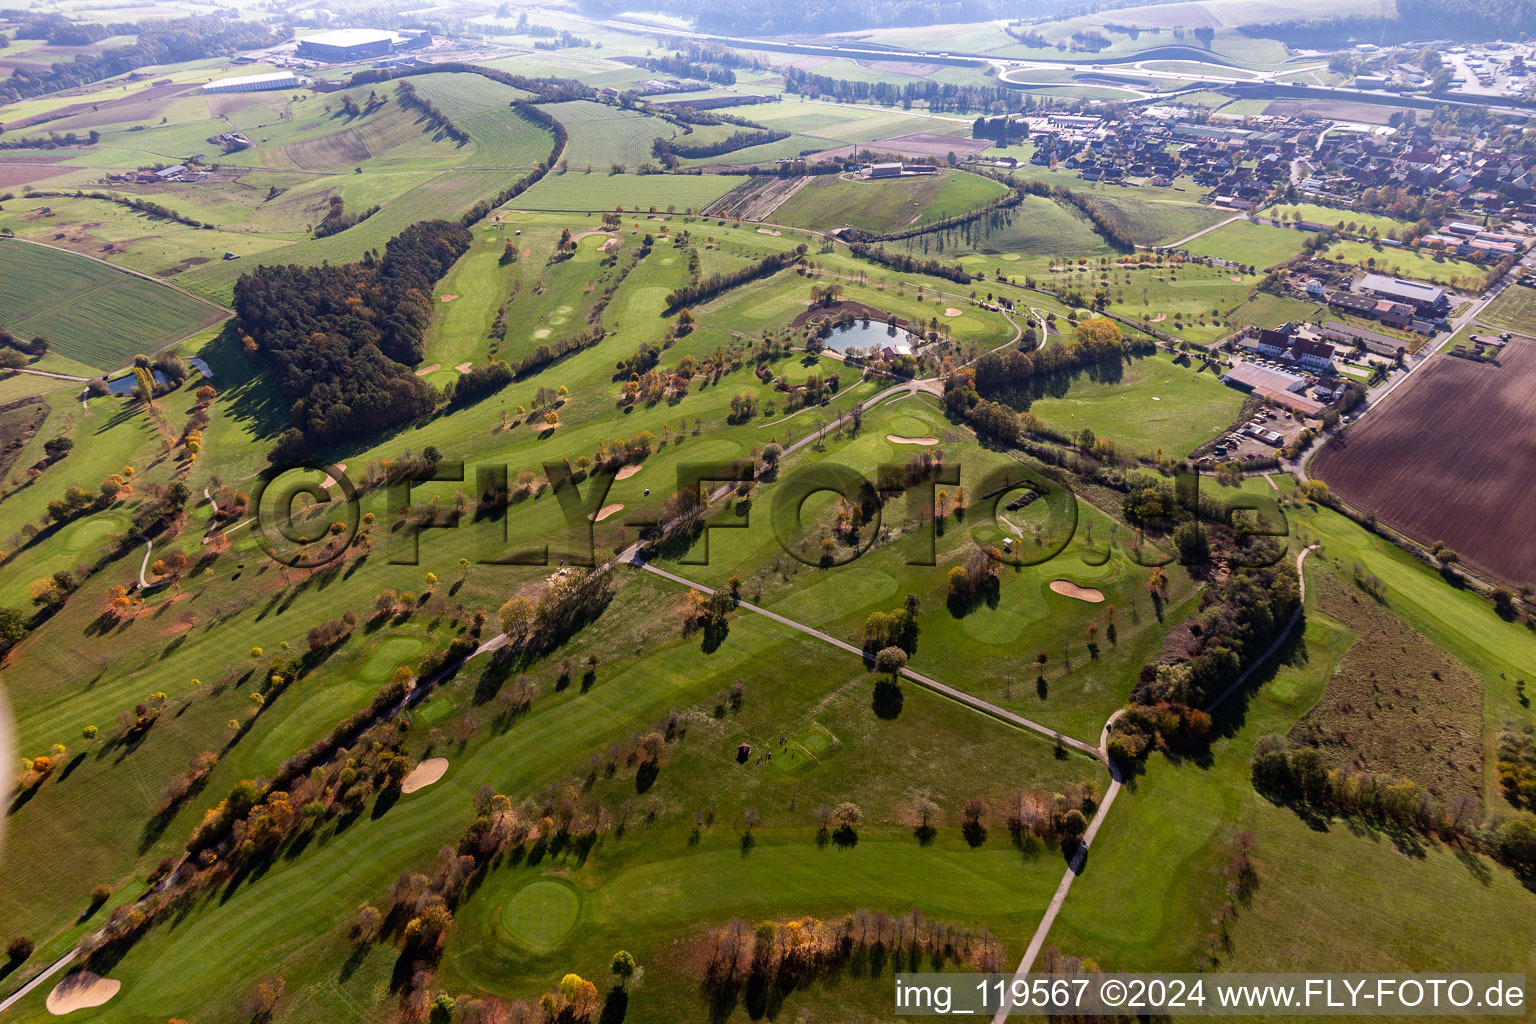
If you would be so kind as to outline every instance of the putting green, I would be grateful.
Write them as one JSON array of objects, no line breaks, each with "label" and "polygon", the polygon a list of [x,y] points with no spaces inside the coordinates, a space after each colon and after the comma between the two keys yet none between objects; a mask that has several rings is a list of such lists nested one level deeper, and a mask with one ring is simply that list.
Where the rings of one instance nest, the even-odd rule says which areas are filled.
[{"label": "putting green", "polygon": [[412,637],[393,637],[386,640],[375,649],[359,672],[363,678],[375,682],[385,681],[401,663],[421,652],[426,646],[422,640]]},{"label": "putting green", "polygon": [[539,952],[547,952],[558,946],[574,926],[580,907],[580,896],[575,889],[551,879],[538,879],[520,889],[507,903],[502,916],[503,924],[515,940]]},{"label": "putting green", "polygon": [[62,539],[62,546],[71,553],[79,553],[102,543],[123,528],[123,521],[119,516],[97,514],[77,522],[70,528]]},{"label": "putting green", "polygon": [[919,417],[907,414],[893,416],[887,429],[889,433],[909,437],[925,437],[931,435],[932,427],[927,421]]}]

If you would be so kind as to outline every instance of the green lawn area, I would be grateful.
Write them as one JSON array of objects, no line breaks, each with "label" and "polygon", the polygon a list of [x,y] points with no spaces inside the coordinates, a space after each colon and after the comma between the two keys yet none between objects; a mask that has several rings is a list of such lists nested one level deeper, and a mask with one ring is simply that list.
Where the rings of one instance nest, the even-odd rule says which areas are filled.
[{"label": "green lawn area", "polygon": [[979,207],[1003,194],[1006,190],[996,182],[962,171],[950,171],[935,175],[877,180],[867,180],[828,175],[817,178],[774,211],[773,222],[823,230],[848,225],[874,232],[897,231],[954,216]]},{"label": "green lawn area", "polygon": [[1029,409],[1051,425],[1073,433],[1090,427],[1098,437],[1109,439],[1140,454],[1161,453],[1179,459],[1232,424],[1242,404],[1242,394],[1222,384],[1218,376],[1208,371],[1196,374],[1191,368],[1176,365],[1166,352],[1129,362],[1119,379],[1095,379],[1088,373],[1076,375],[1060,396],[1050,395],[1036,399]]},{"label": "green lawn area", "polygon": [[1442,284],[1463,284],[1468,286],[1481,280],[1484,270],[1479,265],[1465,261],[1434,255],[1429,251],[1407,250],[1358,242],[1340,242],[1328,247],[1327,256],[1339,262],[1350,263],[1385,274]]},{"label": "green lawn area", "polygon": [[[588,797],[628,817],[628,828],[608,834],[588,857],[566,848],[493,868],[459,911],[441,977],[444,986],[532,999],[570,969],[601,981],[613,947],[630,948],[653,981],[631,1000],[630,1021],[677,1020],[698,1012],[688,965],[667,952],[705,925],[721,925],[732,916],[834,916],[862,907],[904,914],[914,902],[913,878],[929,879],[916,901],[932,919],[993,929],[1011,956],[1020,951],[1059,877],[1061,860],[1053,851],[1016,849],[1000,823],[974,848],[961,838],[955,808],[975,791],[997,801],[1010,786],[1052,787],[1100,775],[1091,759],[1054,757],[1049,740],[1013,729],[910,685],[897,716],[881,718],[870,709],[870,679],[857,659],[754,615],[734,618],[725,645],[707,654],[665,621],[687,590],[644,575],[629,577],[614,606],[581,648],[603,656],[591,691],[547,691],[551,666],[574,651],[561,651],[535,670],[546,693],[511,728],[482,728],[469,743],[442,747],[454,766],[440,783],[344,822],[333,822],[260,873],[194,904],[187,914],[154,929],[111,969],[124,993],[96,1015],[110,1021],[213,1012],[249,983],[249,962],[231,951],[258,947],[283,968],[290,990],[311,993],[310,1014],[322,1017],[355,1000],[369,1004],[393,954],[386,945],[351,963],[346,928],[357,903],[380,900],[402,866],[427,870],[441,843],[469,821],[471,794],[485,784],[519,795],[581,779],[587,754],[677,708],[687,716],[686,732],[670,743],[658,779],[638,797],[632,769],[589,783]],[[776,736],[822,729],[836,737],[836,753],[791,773],[736,761],[738,743],[776,750]],[[847,849],[816,841],[815,805],[852,797],[866,814],[858,845]],[[935,840],[924,846],[902,825],[915,763],[921,763],[922,788],[947,809]],[[245,773],[305,742],[303,735],[267,736],[270,723],[250,732],[224,760]],[[743,709],[715,718],[712,695],[740,677],[749,681]],[[470,701],[479,669],[466,672],[437,698]],[[333,721],[337,712],[303,704],[289,709],[288,720]],[[761,813],[752,844],[743,844],[740,820],[747,806]],[[168,736],[155,735],[134,756],[159,762]],[[47,987],[21,1007],[19,1019],[33,1020]],[[232,777],[221,763],[207,794],[220,793]],[[66,782],[44,790],[79,788],[87,777],[85,766]],[[694,810],[709,812],[701,835],[692,839]],[[191,705],[244,701],[235,692]],[[874,984],[859,1001],[887,998]],[[283,697],[313,702],[326,690]],[[988,764],[992,779],[977,779],[975,764]]]},{"label": "green lawn area", "polygon": [[1304,235],[1294,230],[1276,227],[1269,224],[1239,220],[1210,232],[1188,243],[1183,247],[1193,255],[1212,256],[1255,266],[1262,270],[1289,259],[1301,251]]},{"label": "green lawn area", "polygon": [[1401,231],[1411,226],[1412,222],[1396,219],[1389,216],[1306,203],[1281,204],[1264,209],[1259,217],[1265,219],[1289,221],[1299,212],[1303,220],[1347,230],[1349,224],[1356,224],[1356,233],[1367,234],[1373,226],[1384,236],[1390,231]]},{"label": "green lawn area", "polygon": [[1311,322],[1326,319],[1331,315],[1328,309],[1321,305],[1289,296],[1278,296],[1265,292],[1259,292],[1251,299],[1241,304],[1233,310],[1228,319],[1236,326],[1256,325],[1263,327],[1274,327],[1286,322],[1295,321]]},{"label": "green lawn area", "polygon": [[44,336],[52,342],[51,349],[104,372],[126,365],[134,354],[153,352],[225,318],[227,314],[206,302],[107,264],[44,246],[8,240],[0,243],[0,324],[21,337]]}]

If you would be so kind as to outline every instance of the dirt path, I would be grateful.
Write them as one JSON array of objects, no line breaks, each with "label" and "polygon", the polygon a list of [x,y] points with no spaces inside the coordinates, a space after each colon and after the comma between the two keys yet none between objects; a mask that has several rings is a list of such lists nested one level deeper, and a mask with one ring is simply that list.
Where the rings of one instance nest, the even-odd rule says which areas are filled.
[{"label": "dirt path", "polygon": [[1160,248],[1178,248],[1206,234],[1239,220],[1245,219],[1246,214],[1239,214],[1223,220],[1183,238],[1168,244]]}]

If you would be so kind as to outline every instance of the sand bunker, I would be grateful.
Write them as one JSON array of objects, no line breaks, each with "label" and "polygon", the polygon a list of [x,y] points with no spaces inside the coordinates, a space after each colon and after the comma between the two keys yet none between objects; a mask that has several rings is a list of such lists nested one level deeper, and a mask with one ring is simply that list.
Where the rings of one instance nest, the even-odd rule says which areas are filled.
[{"label": "sand bunker", "polygon": [[961,315],[962,311],[961,309],[954,307],[947,307],[944,312],[945,317],[955,317]]},{"label": "sand bunker", "polygon": [[461,373],[468,373],[473,367],[473,362],[468,361],[455,365],[456,370]]},{"label": "sand bunker", "polygon": [[594,513],[588,515],[595,522],[601,522],[620,511],[625,507],[620,503],[613,503],[605,506],[601,509]]},{"label": "sand bunker", "polygon": [[893,443],[899,444],[922,445],[927,446],[939,444],[939,439],[935,437],[909,437],[901,435],[891,434],[887,434],[886,439]]},{"label": "sand bunker", "polygon": [[458,294],[445,294],[440,297],[440,301],[445,303],[450,302],[460,297]]},{"label": "sand bunker", "polygon": [[403,779],[400,787],[402,794],[410,794],[433,784],[441,779],[449,766],[449,762],[446,758],[434,757],[421,762]]},{"label": "sand bunker", "polygon": [[1230,280],[1236,282],[1240,282],[1244,279],[1239,275],[1230,275]]},{"label": "sand bunker", "polygon": [[1054,580],[1049,585],[1051,590],[1058,594],[1091,603],[1101,603],[1106,599],[1098,589],[1083,587],[1066,580]]},{"label": "sand bunker", "polygon": [[633,476],[640,472],[644,467],[638,463],[634,465],[627,465],[618,470],[615,476],[615,480],[623,480]]},{"label": "sand bunker", "polygon": [[1167,319],[1167,313],[1160,313],[1151,319],[1152,324],[1162,322]]},{"label": "sand bunker", "polygon": [[415,376],[423,376],[427,374],[441,369],[441,363],[435,363],[419,368],[415,371]]},{"label": "sand bunker", "polygon": [[52,1015],[61,1016],[77,1010],[101,1006],[117,995],[121,987],[121,981],[103,978],[89,971],[82,970],[68,975],[51,991],[46,1000],[46,1008]]},{"label": "sand bunker", "polygon": [[765,228],[758,228],[757,233],[775,236],[781,236],[782,232],[781,231]]},{"label": "sand bunker", "polygon": [[[333,487],[337,486],[337,482],[328,472],[322,485],[328,490]],[[339,463],[334,467],[339,471],[344,473],[347,467],[346,463]]]}]

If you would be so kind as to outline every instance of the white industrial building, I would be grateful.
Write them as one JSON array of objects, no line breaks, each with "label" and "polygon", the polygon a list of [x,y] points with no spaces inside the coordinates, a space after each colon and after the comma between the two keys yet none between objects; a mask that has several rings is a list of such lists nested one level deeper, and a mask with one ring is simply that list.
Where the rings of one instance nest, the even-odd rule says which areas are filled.
[{"label": "white industrial building", "polygon": [[222,79],[201,86],[204,94],[250,92],[296,88],[306,85],[306,81],[290,71],[283,71],[271,73]]}]

